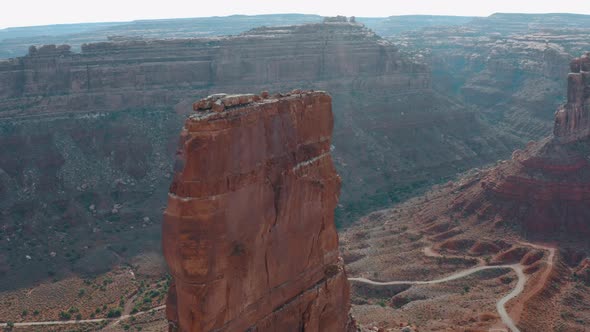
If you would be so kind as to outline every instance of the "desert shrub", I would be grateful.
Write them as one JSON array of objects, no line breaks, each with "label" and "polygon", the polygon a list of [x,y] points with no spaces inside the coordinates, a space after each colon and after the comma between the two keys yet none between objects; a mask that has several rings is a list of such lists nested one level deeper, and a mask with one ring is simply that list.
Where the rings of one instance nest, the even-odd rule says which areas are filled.
[{"label": "desert shrub", "polygon": [[120,317],[122,312],[122,309],[120,308],[116,308],[114,309],[110,309],[108,313],[107,312],[107,317],[110,318]]},{"label": "desert shrub", "polygon": [[70,320],[71,318],[71,314],[69,312],[61,311],[59,314],[59,319],[62,320]]}]

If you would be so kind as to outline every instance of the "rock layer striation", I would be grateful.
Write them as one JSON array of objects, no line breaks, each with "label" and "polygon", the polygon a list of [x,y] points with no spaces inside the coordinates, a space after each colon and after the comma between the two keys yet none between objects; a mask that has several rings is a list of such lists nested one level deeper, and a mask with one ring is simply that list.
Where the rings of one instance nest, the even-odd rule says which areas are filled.
[{"label": "rock layer striation", "polygon": [[334,222],[334,212],[340,191],[340,179],[335,170],[330,153],[333,119],[330,96],[323,92],[303,92],[298,90],[286,95],[215,95],[194,104],[197,114],[188,118],[182,131],[176,163],[176,172],[170,191],[163,226],[163,251],[174,279],[168,295],[167,314],[172,331],[345,331],[348,325],[349,286],[338,251],[338,237]]}]

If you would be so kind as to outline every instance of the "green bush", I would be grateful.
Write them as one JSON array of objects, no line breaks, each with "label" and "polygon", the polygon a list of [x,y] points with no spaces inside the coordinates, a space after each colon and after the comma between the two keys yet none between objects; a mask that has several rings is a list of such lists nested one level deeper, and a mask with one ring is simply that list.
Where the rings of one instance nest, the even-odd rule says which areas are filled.
[{"label": "green bush", "polygon": [[59,319],[62,320],[70,320],[71,318],[71,314],[69,312],[61,311],[59,314]]},{"label": "green bush", "polygon": [[110,318],[120,317],[122,312],[122,309],[120,308],[116,308],[114,309],[110,309],[108,313],[107,312],[107,317]]}]

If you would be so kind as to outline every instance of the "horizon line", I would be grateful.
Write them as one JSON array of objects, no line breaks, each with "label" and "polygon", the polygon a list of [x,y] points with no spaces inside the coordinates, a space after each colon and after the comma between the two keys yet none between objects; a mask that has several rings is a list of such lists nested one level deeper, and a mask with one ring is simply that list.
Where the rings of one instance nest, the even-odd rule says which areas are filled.
[{"label": "horizon line", "polygon": [[[247,14],[237,14],[213,16],[172,17],[164,18],[143,18],[119,21],[115,20],[72,22],[54,23],[34,25],[12,26],[0,26],[0,32],[10,29],[19,29],[40,27],[61,26],[87,24],[121,24],[137,22],[168,20],[184,20],[195,19],[218,18],[225,18],[237,16],[246,16],[250,17],[263,16],[286,15],[302,15],[324,17],[331,17],[342,16],[351,17],[353,16],[339,15],[326,15],[297,12],[285,12],[283,13]],[[509,15],[569,15],[590,16],[590,14],[566,12],[529,13],[519,12],[495,12],[488,15],[457,15],[435,14],[406,14],[383,16],[354,16],[357,18],[383,18],[383,19],[395,17],[420,16],[445,17],[485,18],[500,14]]]}]

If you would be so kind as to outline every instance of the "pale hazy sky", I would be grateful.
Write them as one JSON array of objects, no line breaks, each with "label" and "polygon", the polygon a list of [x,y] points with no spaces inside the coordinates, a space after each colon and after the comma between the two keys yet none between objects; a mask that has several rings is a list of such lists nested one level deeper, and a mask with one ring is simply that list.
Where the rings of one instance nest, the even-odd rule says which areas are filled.
[{"label": "pale hazy sky", "polygon": [[545,13],[573,13],[590,14],[590,0],[428,0],[359,0],[355,1],[345,0],[336,1],[322,0],[198,0],[189,1],[185,0],[58,0],[8,0],[3,3],[0,13],[0,28],[22,26],[68,23],[116,21],[125,21],[141,19],[222,16],[237,14],[304,13],[331,16],[337,15],[382,17],[394,15],[421,14],[480,16],[486,16],[496,12]]}]

